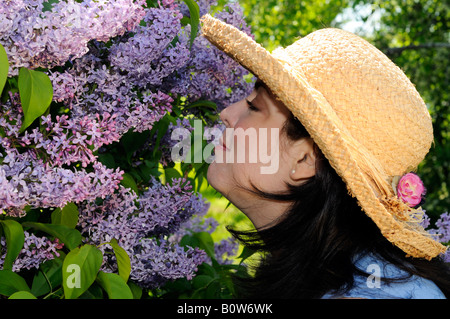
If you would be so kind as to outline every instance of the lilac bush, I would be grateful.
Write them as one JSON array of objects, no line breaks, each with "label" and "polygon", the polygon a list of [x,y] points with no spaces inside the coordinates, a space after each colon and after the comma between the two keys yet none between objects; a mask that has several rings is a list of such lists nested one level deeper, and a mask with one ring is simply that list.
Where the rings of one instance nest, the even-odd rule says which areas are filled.
[{"label": "lilac bush", "polygon": [[[191,50],[192,54],[191,61],[175,74],[172,74],[166,81],[166,85],[172,87],[171,91],[180,95],[188,97],[189,101],[194,101],[200,98],[213,101],[217,103],[219,109],[222,109],[228,105],[237,101],[249,91],[248,82],[235,80],[245,76],[248,72],[243,68],[236,68],[234,61],[225,56],[220,50],[215,47],[210,47],[208,51],[203,48],[210,46],[208,40],[202,37],[197,37],[194,42]],[[238,27],[251,36],[250,28],[246,24],[239,7],[237,4],[230,4],[227,10],[217,13],[216,17]]]},{"label": "lilac bush", "polygon": [[0,39],[10,59],[11,68],[10,74],[16,74],[19,67],[37,68],[35,67],[51,68],[58,65],[63,65],[66,61],[81,57],[88,52],[88,42],[94,39],[100,41],[106,41],[113,37],[134,29],[139,23],[144,14],[144,7],[145,1],[123,0],[102,0],[96,1],[88,0],[80,2],[72,0],[54,2],[49,7],[49,2],[41,0],[19,0],[17,1],[3,1],[0,11]]},{"label": "lilac bush", "polygon": [[[435,223],[435,227],[430,227],[430,218],[426,215],[422,224],[424,228],[426,228],[429,233],[438,241],[444,244],[450,244],[450,213],[446,212],[441,214]],[[444,253],[443,258],[446,262],[450,262],[450,251],[448,250]]]},{"label": "lilac bush", "polygon": [[[210,235],[217,225],[213,219],[205,217],[210,205],[193,186],[202,176],[206,164],[183,165],[177,170],[170,154],[172,131],[178,127],[192,128],[193,121],[198,119],[213,126],[220,126],[217,115],[222,108],[249,93],[253,86],[247,71],[196,34],[190,35],[200,22],[194,18],[208,12],[215,3],[209,0],[194,1],[94,0],[62,0],[58,1],[20,0],[0,3],[0,73],[5,69],[7,74],[0,74],[0,229],[0,275],[8,277],[11,273],[36,272],[27,283],[35,296],[77,297],[90,290],[90,285],[75,289],[67,283],[69,260],[79,262],[81,269],[85,266],[79,258],[81,251],[89,251],[88,260],[99,267],[91,272],[103,278],[93,283],[109,293],[103,285],[105,278],[111,278],[127,292],[132,284],[147,292],[157,289],[174,280],[192,280],[200,268],[229,264],[227,257],[236,254],[237,244],[226,240],[213,244]],[[238,4],[232,3],[217,13],[218,17],[250,33]],[[50,103],[44,110],[45,92],[52,97]],[[59,279],[49,275],[58,268]],[[25,100],[26,88],[32,88],[30,95]],[[40,270],[50,282],[44,281]],[[11,292],[0,291],[3,296]],[[105,277],[101,273],[114,274]]]},{"label": "lilac bush", "polygon": [[[39,237],[26,231],[24,232],[25,238],[24,246],[18,257],[15,261],[13,265],[12,270],[17,272],[24,269],[33,269],[38,268],[40,264],[46,261],[60,256],[59,250],[63,248],[63,244],[60,243],[57,238],[54,240],[49,240],[46,236]],[[6,247],[6,242],[4,238],[0,238],[1,247]],[[0,258],[0,265],[4,265],[5,253]]]}]

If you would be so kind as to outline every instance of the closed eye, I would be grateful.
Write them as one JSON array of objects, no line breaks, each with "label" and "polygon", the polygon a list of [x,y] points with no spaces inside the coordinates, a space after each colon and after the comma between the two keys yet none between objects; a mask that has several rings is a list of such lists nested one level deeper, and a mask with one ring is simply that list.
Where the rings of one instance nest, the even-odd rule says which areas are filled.
[{"label": "closed eye", "polygon": [[260,110],[256,107],[255,106],[252,102],[246,99],[247,105],[248,103],[248,108],[252,111],[258,111]]}]

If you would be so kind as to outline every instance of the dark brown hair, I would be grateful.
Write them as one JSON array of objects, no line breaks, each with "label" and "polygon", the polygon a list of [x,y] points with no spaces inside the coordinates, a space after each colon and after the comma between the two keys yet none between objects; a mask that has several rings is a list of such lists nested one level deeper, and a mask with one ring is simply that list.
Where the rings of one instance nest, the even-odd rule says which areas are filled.
[{"label": "dark brown hair", "polygon": [[[264,228],[244,231],[229,229],[232,234],[249,248],[260,252],[262,257],[260,261],[255,267],[253,276],[236,278],[241,297],[256,298],[321,298],[325,293],[335,290],[345,291],[353,286],[354,275],[362,272],[351,262],[358,253],[370,252],[407,271],[411,275],[415,274],[434,281],[448,298],[450,294],[450,271],[447,265],[438,257],[430,261],[426,260],[405,258],[405,253],[388,241],[381,233],[375,224],[366,216],[357,203],[356,199],[349,195],[345,184],[316,147],[316,175],[299,186],[288,185],[288,192],[273,194],[255,188],[247,190],[265,199],[292,202],[291,206],[277,222]],[[283,131],[289,139],[296,140],[309,137],[308,133],[299,121],[292,116],[284,124]]]}]

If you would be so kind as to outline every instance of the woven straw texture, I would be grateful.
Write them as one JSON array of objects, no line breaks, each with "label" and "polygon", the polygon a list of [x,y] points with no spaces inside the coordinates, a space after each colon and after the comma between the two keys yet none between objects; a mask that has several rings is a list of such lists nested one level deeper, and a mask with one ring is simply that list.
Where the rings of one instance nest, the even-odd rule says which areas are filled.
[{"label": "woven straw texture", "polygon": [[402,71],[381,52],[365,40],[351,33],[337,29],[324,29],[316,31],[285,48],[278,48],[271,54],[248,36],[234,27],[205,14],[202,18],[202,33],[210,42],[229,55],[264,82],[303,124],[332,166],[345,182],[350,194],[355,197],[365,213],[373,220],[387,239],[400,248],[409,256],[430,259],[445,251],[445,247],[430,237],[419,225],[413,211],[395,196],[391,183],[392,178],[414,170],[427,154],[433,139],[431,119],[425,104],[413,85]]}]

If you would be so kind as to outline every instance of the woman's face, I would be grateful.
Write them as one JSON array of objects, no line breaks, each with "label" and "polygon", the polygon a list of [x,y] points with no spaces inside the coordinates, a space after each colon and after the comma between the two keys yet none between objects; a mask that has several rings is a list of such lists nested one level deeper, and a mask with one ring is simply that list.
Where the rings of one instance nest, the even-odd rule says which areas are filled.
[{"label": "woman's face", "polygon": [[256,227],[262,226],[272,221],[281,215],[285,209],[280,203],[269,203],[252,193],[244,190],[256,188],[269,193],[278,193],[287,190],[286,183],[294,184],[302,182],[315,174],[315,158],[312,139],[307,138],[296,141],[289,140],[283,130],[286,121],[290,115],[290,111],[261,84],[246,98],[229,106],[221,112],[220,116],[226,128],[215,150],[215,159],[209,166],[207,177],[210,184],[227,198],[250,218]]}]

